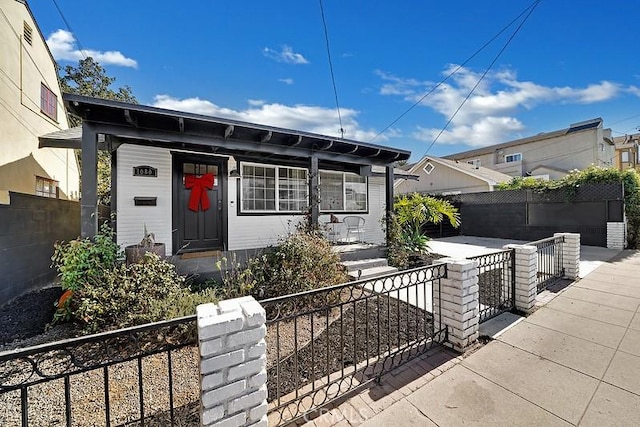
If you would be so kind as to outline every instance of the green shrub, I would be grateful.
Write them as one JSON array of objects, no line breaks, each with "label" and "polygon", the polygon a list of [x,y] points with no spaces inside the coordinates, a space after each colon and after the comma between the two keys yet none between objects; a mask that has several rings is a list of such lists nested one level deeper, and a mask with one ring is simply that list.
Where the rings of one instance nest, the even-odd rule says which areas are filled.
[{"label": "green shrub", "polygon": [[73,312],[73,317],[80,321],[81,329],[86,333],[91,333],[163,320],[195,313],[195,307],[202,302],[215,302],[215,296],[212,290],[207,290],[197,293],[191,293],[184,283],[184,277],[176,273],[175,266],[152,253],[146,253],[142,261],[128,266],[122,264],[105,274],[101,280],[76,292],[76,307]]},{"label": "green shrub", "polygon": [[387,236],[387,257],[389,265],[401,269],[407,268],[409,264],[409,258],[410,252],[404,244],[402,229],[396,215],[393,212],[388,223],[385,218],[382,219],[383,229]]},{"label": "green shrub", "polygon": [[329,241],[317,233],[296,232],[288,237],[277,246],[268,248],[259,256],[250,260],[247,267],[255,283],[252,293],[259,299],[265,299],[324,287],[339,284],[348,281],[348,277],[340,261],[339,255],[333,252]]}]

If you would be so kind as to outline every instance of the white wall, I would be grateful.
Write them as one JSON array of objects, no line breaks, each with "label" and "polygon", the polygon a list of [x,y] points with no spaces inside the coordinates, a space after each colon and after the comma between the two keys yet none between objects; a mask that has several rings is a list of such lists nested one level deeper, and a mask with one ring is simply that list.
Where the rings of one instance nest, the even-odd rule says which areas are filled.
[{"label": "white wall", "polygon": [[[77,198],[79,189],[79,175],[77,162],[73,150],[48,148],[38,149],[38,137],[48,133],[69,128],[57,79],[54,62],[49,53],[36,25],[24,4],[14,0],[0,0],[0,178],[0,190],[9,190],[31,194],[35,193],[36,175],[59,181],[60,198]],[[41,83],[46,85],[58,98],[57,120],[51,119],[40,111]],[[25,21],[32,29],[32,46],[22,40]]]},{"label": "white wall", "polygon": [[[145,223],[148,231],[155,234],[156,242],[166,244],[166,255],[172,255],[172,162],[170,152],[165,149],[135,145],[123,144],[117,150],[117,243],[123,246],[138,244],[142,240]],[[133,167],[141,165],[151,166],[158,169],[158,177],[133,177]],[[135,196],[148,197],[157,197],[157,206],[134,206],[134,200]]]},{"label": "white wall", "polygon": [[[172,254],[172,161],[170,152],[165,149],[124,144],[117,151],[117,243],[124,246],[138,244],[142,238],[145,223],[149,232],[154,232],[157,242],[166,244],[167,255]],[[236,178],[228,178],[227,197],[228,241],[226,250],[235,250],[260,248],[275,244],[282,238],[295,230],[295,225],[303,219],[303,215],[238,215],[238,196],[237,187],[240,180]],[[381,222],[385,212],[385,177],[369,177],[369,212],[361,214],[335,214],[341,219],[347,215],[357,215],[365,218],[365,231],[363,238],[366,242],[382,244],[385,240]],[[133,166],[147,165],[158,169],[158,178],[134,177],[132,173]],[[134,196],[157,197],[157,206],[134,206]],[[322,214],[319,219],[322,224],[329,221],[329,214]],[[347,230],[343,227],[343,237]]]}]

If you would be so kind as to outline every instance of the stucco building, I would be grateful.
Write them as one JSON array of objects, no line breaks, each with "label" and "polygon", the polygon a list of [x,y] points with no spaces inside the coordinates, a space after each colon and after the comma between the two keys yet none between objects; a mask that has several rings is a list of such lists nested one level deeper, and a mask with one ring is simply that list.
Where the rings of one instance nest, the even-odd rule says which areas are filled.
[{"label": "stucco building", "polygon": [[79,178],[78,165],[73,150],[61,148],[38,148],[38,137],[47,133],[67,129],[68,124],[57,77],[55,61],[50,52],[26,1],[14,0],[0,0],[0,191],[8,191],[68,199],[79,198]]},{"label": "stucco building", "polygon": [[542,133],[529,137],[445,156],[443,158],[488,168],[512,176],[532,176],[544,179],[560,179],[572,169],[583,169],[591,165],[606,167],[614,166],[615,158],[615,149],[610,129],[603,129],[603,122],[601,117],[572,124],[568,128],[555,131]]}]

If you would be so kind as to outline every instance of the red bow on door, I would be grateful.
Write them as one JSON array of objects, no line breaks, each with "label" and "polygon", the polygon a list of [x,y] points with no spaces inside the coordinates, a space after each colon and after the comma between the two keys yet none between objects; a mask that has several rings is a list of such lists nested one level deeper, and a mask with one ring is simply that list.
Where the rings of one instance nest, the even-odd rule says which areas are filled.
[{"label": "red bow on door", "polygon": [[199,210],[199,206],[201,206],[203,211],[209,210],[210,202],[207,194],[207,190],[211,190],[213,188],[214,180],[214,175],[210,172],[199,177],[193,174],[185,174],[185,188],[191,190],[188,206],[189,209],[196,212]]}]

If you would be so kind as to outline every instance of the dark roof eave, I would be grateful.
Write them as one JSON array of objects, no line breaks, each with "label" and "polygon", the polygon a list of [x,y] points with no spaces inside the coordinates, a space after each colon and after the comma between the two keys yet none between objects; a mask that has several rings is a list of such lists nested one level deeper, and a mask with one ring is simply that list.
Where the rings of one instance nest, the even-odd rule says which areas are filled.
[{"label": "dark roof eave", "polygon": [[[306,142],[308,152],[316,151],[344,156],[348,155],[354,158],[358,158],[372,164],[389,164],[395,161],[409,159],[410,151],[392,148],[368,143],[285,129],[196,114],[163,109],[147,106],[94,98],[78,95],[64,93],[63,98],[68,110],[81,117],[88,122],[100,125],[114,125],[126,130],[129,125],[125,121],[125,109],[131,115],[153,121],[157,124],[161,123],[165,127],[175,124],[177,133],[177,123],[181,122],[185,128],[190,127],[207,127],[208,129],[232,127],[240,134],[246,134],[254,138],[268,134],[272,144],[290,147],[286,142],[300,137]],[[41,142],[54,143],[49,139],[41,138]],[[164,131],[159,125],[153,131],[160,132]],[[225,142],[233,146],[233,138]],[[172,132],[166,132],[169,138],[176,133]],[[134,127],[131,131],[137,131]],[[123,111],[121,115],[118,110]]]}]

